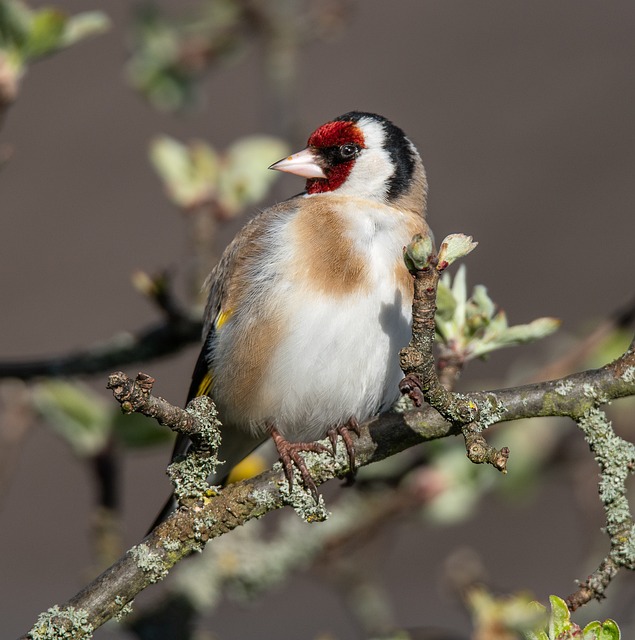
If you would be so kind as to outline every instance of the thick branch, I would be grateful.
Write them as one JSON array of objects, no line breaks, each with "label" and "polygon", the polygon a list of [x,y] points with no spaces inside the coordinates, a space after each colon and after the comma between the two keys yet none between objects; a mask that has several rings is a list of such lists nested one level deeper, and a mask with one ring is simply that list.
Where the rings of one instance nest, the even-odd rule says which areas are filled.
[{"label": "thick branch", "polygon": [[[266,472],[255,478],[229,486],[217,495],[203,497],[194,504],[180,509],[148,536],[143,543],[130,550],[121,559],[62,607],[61,611],[83,612],[85,620],[95,629],[116,614],[142,590],[152,583],[162,579],[173,565],[212,538],[217,537],[252,519],[291,503],[287,482],[282,470]],[[468,395],[470,399],[480,402],[481,414],[490,423],[539,416],[579,416],[596,405],[600,396],[603,402],[635,394],[635,356],[632,347],[625,355],[604,368],[572,375],[560,380]],[[357,464],[361,466],[380,460],[422,442],[460,433],[460,429],[445,420],[432,407],[426,406],[406,414],[386,413],[367,422],[361,429],[361,435],[355,442]],[[348,458],[343,455],[334,459],[328,454],[307,454],[307,463],[317,485],[336,476],[343,477],[348,471]],[[78,638],[85,637],[84,632],[77,631],[69,637]]]}]

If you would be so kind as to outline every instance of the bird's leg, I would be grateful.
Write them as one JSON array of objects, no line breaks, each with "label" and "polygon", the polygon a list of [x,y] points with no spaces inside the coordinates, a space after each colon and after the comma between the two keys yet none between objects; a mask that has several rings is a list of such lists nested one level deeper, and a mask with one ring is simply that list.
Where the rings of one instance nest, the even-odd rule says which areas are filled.
[{"label": "bird's leg", "polygon": [[304,460],[300,454],[303,451],[310,451],[318,453],[328,452],[328,449],[322,444],[315,442],[290,442],[283,437],[274,425],[269,425],[269,432],[275,445],[281,460],[289,485],[290,491],[293,487],[293,482],[294,478],[293,469],[294,464],[300,473],[305,488],[310,491],[316,502],[318,501],[318,494],[316,485],[308,469]]},{"label": "bird's leg", "polygon": [[350,481],[354,478],[356,471],[355,451],[350,432],[355,433],[359,438],[360,432],[359,423],[353,415],[345,424],[329,429],[328,436],[332,445],[333,457],[336,453],[337,438],[340,434],[344,442],[349,460],[350,471],[348,475]]}]

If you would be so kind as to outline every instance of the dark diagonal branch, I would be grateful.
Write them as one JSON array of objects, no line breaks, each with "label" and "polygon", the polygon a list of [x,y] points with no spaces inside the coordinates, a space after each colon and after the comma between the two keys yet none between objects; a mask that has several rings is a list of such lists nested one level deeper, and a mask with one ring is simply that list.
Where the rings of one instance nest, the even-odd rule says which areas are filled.
[{"label": "dark diagonal branch", "polygon": [[189,344],[199,343],[202,330],[202,322],[199,317],[185,310],[173,294],[169,272],[162,272],[153,277],[141,271],[137,271],[132,277],[133,286],[157,308],[164,317],[164,321],[143,329],[136,333],[125,332],[117,335],[106,341],[85,349],[71,353],[38,360],[11,362],[0,362],[0,378],[15,378],[27,380],[43,377],[67,377],[77,375],[103,373],[119,367],[143,361],[148,361],[178,352]]},{"label": "dark diagonal branch", "polygon": [[202,326],[202,320],[184,316],[180,316],[134,333],[127,333],[116,336],[107,341],[73,353],[37,360],[13,362],[0,362],[0,378],[18,378],[24,380],[30,380],[42,377],[53,377],[103,373],[116,368],[142,361],[148,361],[178,352],[186,346],[200,341]]}]

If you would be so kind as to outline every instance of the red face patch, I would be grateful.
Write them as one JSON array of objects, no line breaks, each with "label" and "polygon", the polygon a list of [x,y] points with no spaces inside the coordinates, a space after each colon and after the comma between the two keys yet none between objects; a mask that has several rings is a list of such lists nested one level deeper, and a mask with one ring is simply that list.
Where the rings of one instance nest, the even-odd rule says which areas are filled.
[{"label": "red face patch", "polygon": [[353,161],[341,164],[334,169],[328,171],[328,179],[314,178],[307,179],[305,189],[307,193],[312,194],[330,192],[340,187],[347,178],[352,167]]},{"label": "red face patch", "polygon": [[362,132],[354,122],[346,121],[334,121],[321,126],[311,134],[308,141],[308,145],[318,148],[337,146],[348,143],[354,143],[364,147],[364,137]]},{"label": "red face patch", "polygon": [[[334,121],[321,126],[311,134],[308,140],[308,146],[316,148],[318,151],[347,144],[355,144],[364,149],[365,145],[363,133],[355,123],[350,121]],[[315,178],[308,179],[306,185],[306,191],[310,194],[329,192],[339,188],[347,178],[356,160],[352,160],[331,165],[327,163],[323,168],[327,176],[327,179]]]}]

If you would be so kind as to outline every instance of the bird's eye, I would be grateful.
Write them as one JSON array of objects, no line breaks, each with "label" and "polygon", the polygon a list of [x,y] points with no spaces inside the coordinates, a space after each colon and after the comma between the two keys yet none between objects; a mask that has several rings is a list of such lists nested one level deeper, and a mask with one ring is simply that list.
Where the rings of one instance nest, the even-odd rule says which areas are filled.
[{"label": "bird's eye", "polygon": [[358,151],[358,147],[353,144],[344,144],[339,147],[339,151],[340,155],[343,159],[348,160],[352,158],[356,155]]}]

